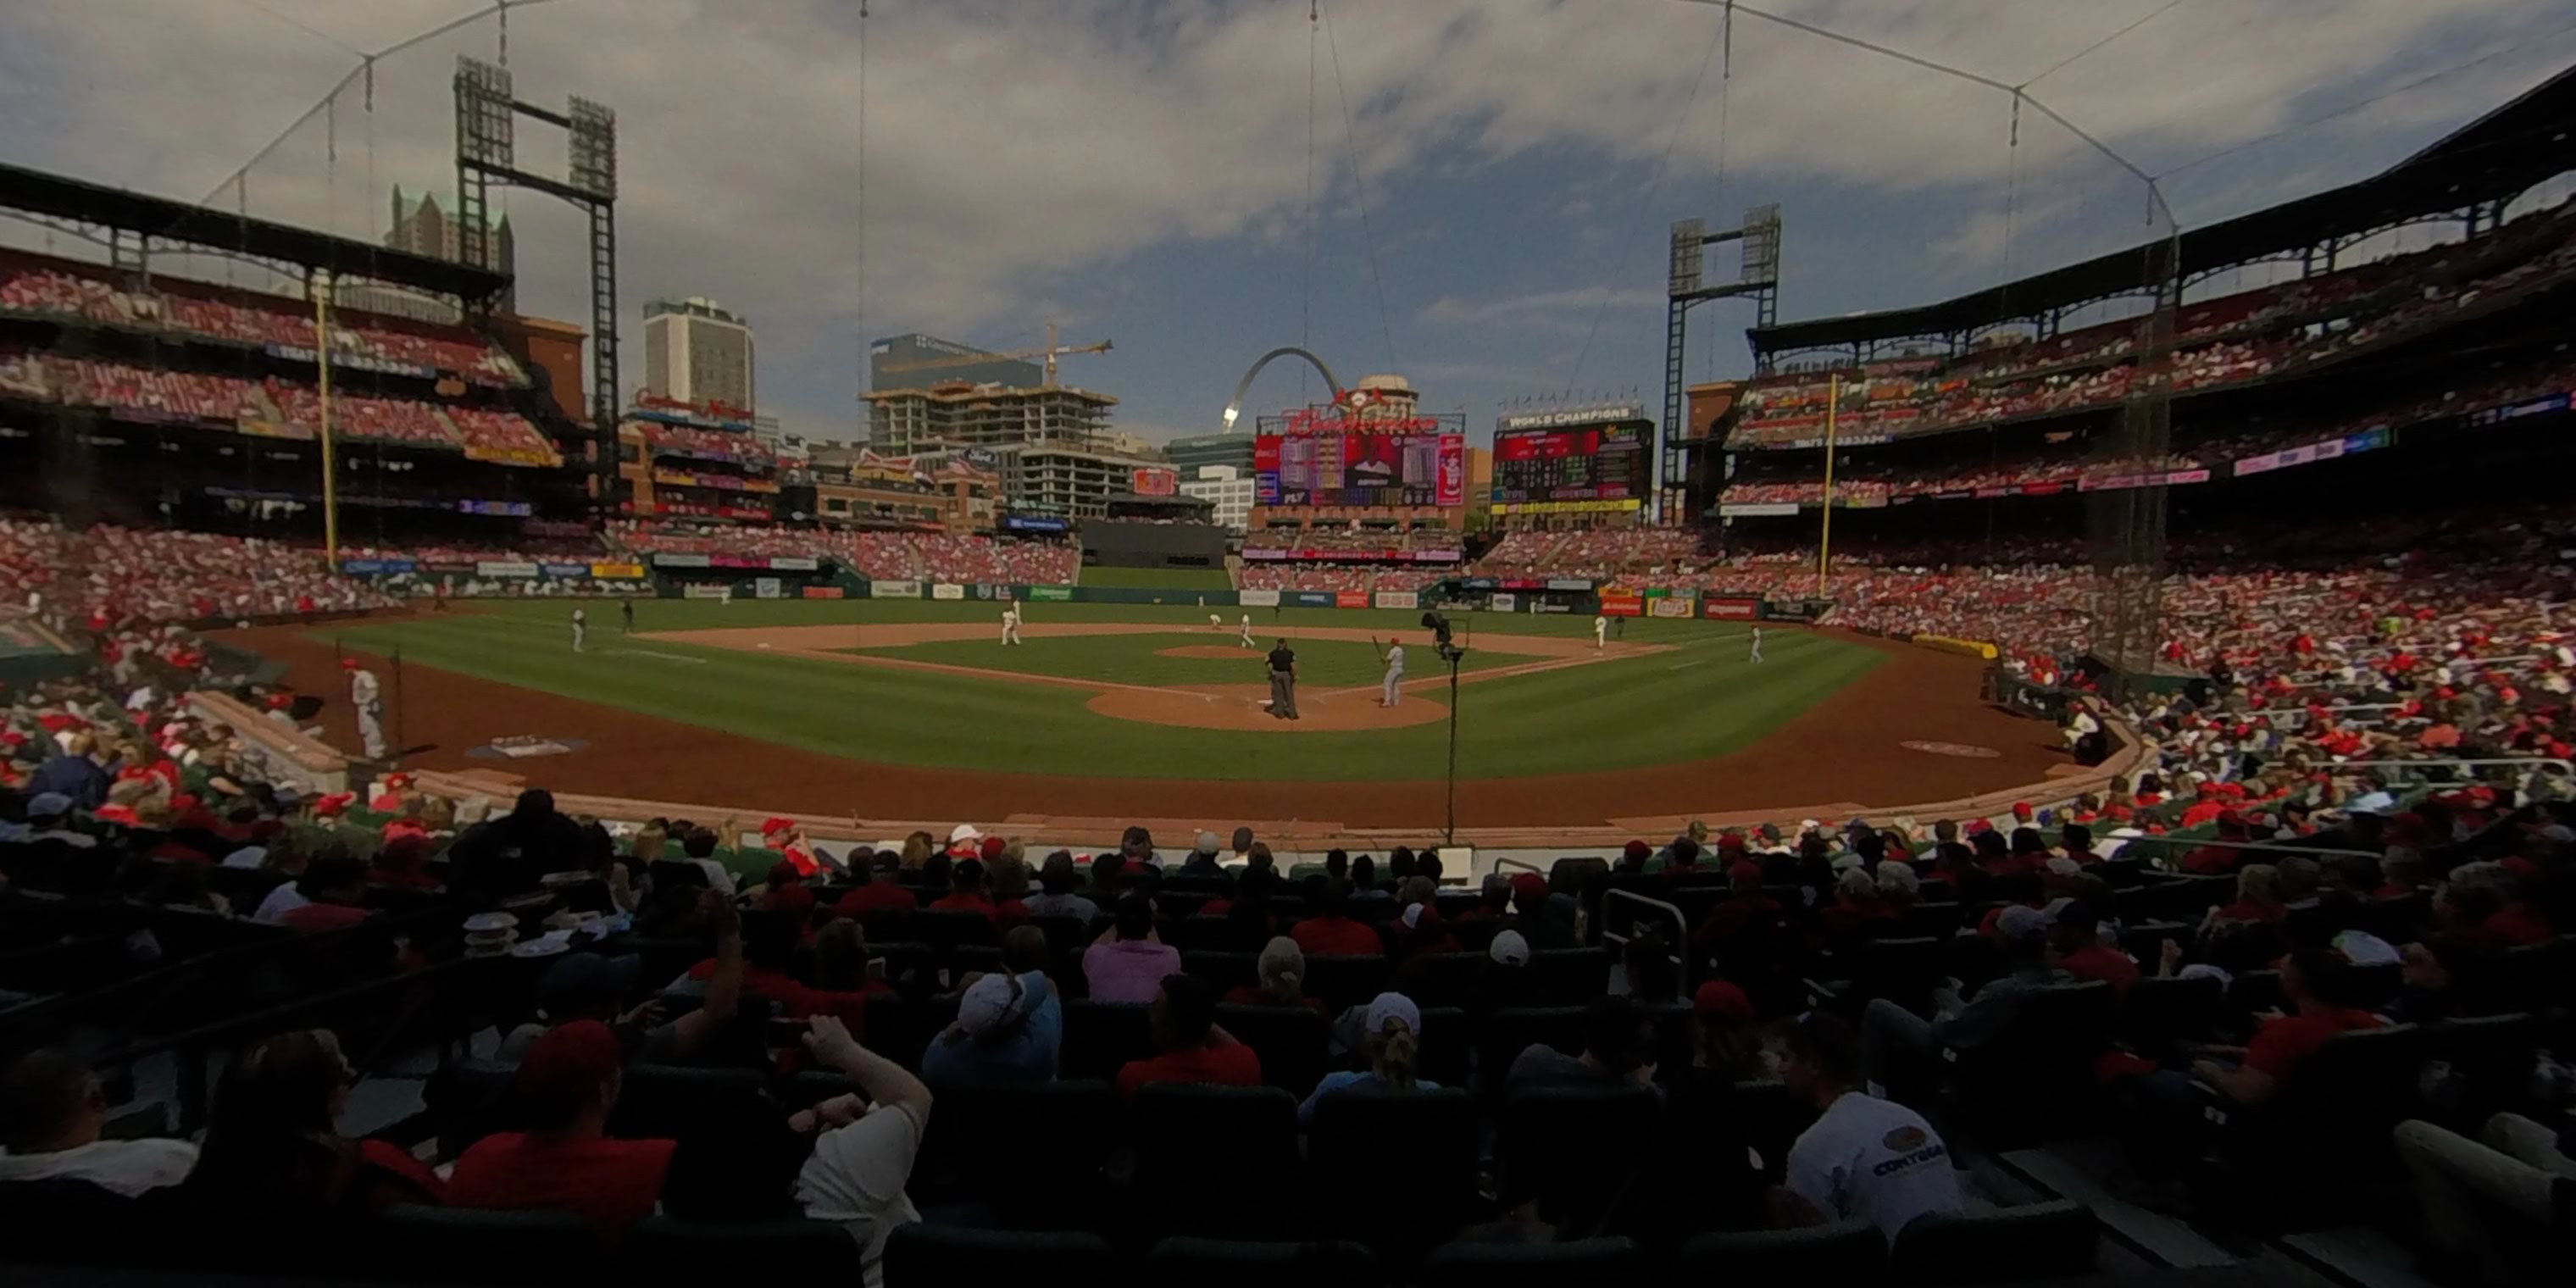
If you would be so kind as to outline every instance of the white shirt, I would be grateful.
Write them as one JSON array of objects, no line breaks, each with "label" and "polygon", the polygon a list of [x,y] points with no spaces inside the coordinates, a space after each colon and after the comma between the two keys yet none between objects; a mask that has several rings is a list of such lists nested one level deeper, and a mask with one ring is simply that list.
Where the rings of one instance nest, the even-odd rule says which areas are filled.
[{"label": "white shirt", "polygon": [[54,1153],[16,1154],[0,1151],[0,1184],[63,1178],[86,1182],[130,1198],[152,1189],[175,1185],[183,1181],[197,1162],[198,1148],[183,1140],[147,1139],[129,1141],[103,1140]]},{"label": "white shirt", "polygon": [[587,619],[584,611],[580,609],[573,610],[571,619],[573,624],[577,626],[583,625]]},{"label": "white shirt", "polygon": [[1006,609],[1003,615],[1004,623],[1009,626],[1018,626],[1020,619],[1018,612],[1014,609]]},{"label": "white shirt", "polygon": [[862,1249],[864,1288],[883,1288],[882,1256],[892,1228],[921,1219],[904,1190],[926,1126],[913,1111],[896,1105],[874,1110],[852,1124],[826,1132],[818,1139],[798,1178],[797,1196],[808,1218],[836,1223],[851,1235]]},{"label": "white shirt", "polygon": [[290,880],[275,887],[260,903],[253,916],[253,920],[265,923],[278,923],[286,912],[309,904],[310,900],[298,892],[295,881]]},{"label": "white shirt", "polygon": [[1928,1212],[1955,1212],[1963,1206],[1960,1185],[1946,1146],[1923,1118],[1904,1106],[1857,1092],[1844,1093],[1792,1146],[1787,1160],[1786,1187],[1811,1203],[1829,1219],[1868,1218],[1892,1244],[1909,1221]]},{"label": "white shirt", "polygon": [[1404,669],[1404,653],[1400,645],[1390,645],[1386,659],[1389,674],[1401,674]]},{"label": "white shirt", "polygon": [[352,673],[351,684],[351,698],[354,705],[364,706],[376,703],[380,697],[380,683],[370,670],[361,669]]},{"label": "white shirt", "polygon": [[1608,624],[1607,616],[1596,616],[1594,626],[1596,633],[1600,633],[1605,632]]}]

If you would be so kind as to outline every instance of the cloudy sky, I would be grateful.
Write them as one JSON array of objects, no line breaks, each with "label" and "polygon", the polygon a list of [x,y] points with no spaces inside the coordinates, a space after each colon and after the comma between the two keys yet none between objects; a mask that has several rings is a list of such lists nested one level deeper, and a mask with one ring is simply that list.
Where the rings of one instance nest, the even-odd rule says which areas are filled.
[{"label": "cloudy sky", "polygon": [[[1660,395],[1666,225],[1777,202],[1786,220],[1784,319],[1917,303],[2138,241],[2157,229],[2140,180],[2029,108],[2014,146],[2012,95],[1744,14],[1721,43],[1722,6],[1679,0],[1328,0],[1314,24],[1306,0],[877,0],[734,0],[517,0],[507,14],[507,55],[521,98],[554,105],[575,92],[617,109],[622,141],[621,256],[629,385],[640,375],[639,303],[659,295],[708,295],[752,317],[761,341],[760,405],[813,434],[848,433],[867,338],[920,329],[998,348],[1033,346],[1050,320],[1072,341],[1114,338],[1115,354],[1067,359],[1066,379],[1120,396],[1124,424],[1156,437],[1211,428],[1242,368],[1267,347],[1305,340],[1345,377],[1392,369],[1481,430],[1504,401],[1576,390]],[[2186,227],[2367,175],[2576,61],[2576,10],[2563,0],[1761,0],[1765,10],[2027,90],[2159,182]],[[449,80],[458,53],[498,58],[504,29],[482,0],[12,0],[0,45],[0,158],[372,239],[383,232],[386,189],[452,186]],[[586,319],[579,221],[553,202],[511,197],[527,311]],[[1689,376],[1742,374],[1741,307],[1696,314]],[[1280,364],[1250,399],[1265,410],[1298,402],[1302,375]],[[562,144],[529,128],[521,164],[560,171]],[[349,79],[361,56],[465,18]],[[0,222],[0,240],[42,245],[43,232]]]}]

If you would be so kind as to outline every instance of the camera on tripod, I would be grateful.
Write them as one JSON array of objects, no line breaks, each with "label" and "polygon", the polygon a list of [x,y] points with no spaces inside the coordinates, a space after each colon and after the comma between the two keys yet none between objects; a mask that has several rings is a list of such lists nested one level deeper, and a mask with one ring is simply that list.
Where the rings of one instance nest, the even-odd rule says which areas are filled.
[{"label": "camera on tripod", "polygon": [[1435,651],[1442,660],[1454,666],[1467,651],[1453,643],[1451,623],[1445,614],[1435,611],[1425,611],[1420,620],[1422,627],[1432,632],[1434,639]]}]

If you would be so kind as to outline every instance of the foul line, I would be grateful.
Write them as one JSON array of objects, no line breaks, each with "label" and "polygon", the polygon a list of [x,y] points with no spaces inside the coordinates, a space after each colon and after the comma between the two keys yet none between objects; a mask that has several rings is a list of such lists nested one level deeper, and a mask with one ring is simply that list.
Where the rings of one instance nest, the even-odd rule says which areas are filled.
[{"label": "foul line", "polygon": [[601,650],[609,654],[643,656],[684,664],[701,665],[708,661],[704,658],[672,654],[646,649],[619,648]]}]

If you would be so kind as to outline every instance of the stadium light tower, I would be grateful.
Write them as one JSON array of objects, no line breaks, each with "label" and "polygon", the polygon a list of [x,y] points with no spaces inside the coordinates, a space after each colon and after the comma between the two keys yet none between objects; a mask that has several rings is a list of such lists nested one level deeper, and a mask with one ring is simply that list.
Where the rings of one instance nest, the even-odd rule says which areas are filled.
[{"label": "stadium light tower", "polygon": [[[1749,208],[1739,228],[1709,232],[1700,218],[1684,219],[1671,225],[1663,418],[1655,494],[1658,519],[1665,518],[1672,494],[1687,490],[1688,453],[1707,441],[1690,439],[1684,419],[1687,322],[1690,309],[1702,303],[1731,298],[1749,298],[1755,305],[1757,327],[1768,327],[1776,323],[1782,222],[1776,203]],[[1705,281],[1705,246],[1733,241],[1741,245],[1741,258],[1736,280],[1712,284]]]},{"label": "stadium light tower", "polygon": [[[487,212],[489,186],[494,182],[532,190],[566,201],[589,216],[592,371],[591,406],[595,447],[593,463],[603,500],[616,476],[616,427],[621,401],[618,359],[618,306],[614,206],[617,193],[616,118],[612,109],[578,96],[569,96],[564,114],[516,99],[508,68],[460,55],[454,82],[458,190],[459,258],[475,267],[489,267]],[[515,163],[515,118],[522,115],[567,131],[569,182],[518,170]]]}]

